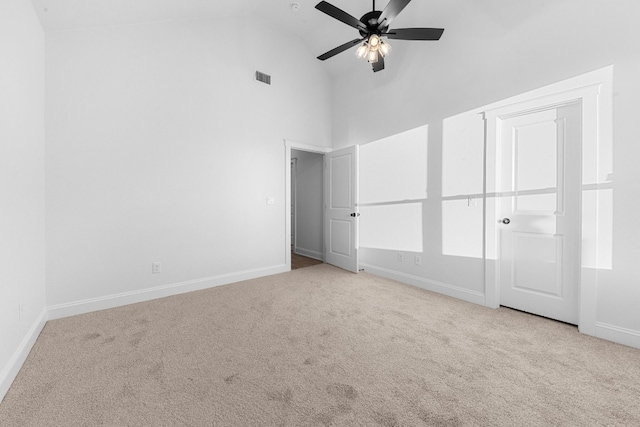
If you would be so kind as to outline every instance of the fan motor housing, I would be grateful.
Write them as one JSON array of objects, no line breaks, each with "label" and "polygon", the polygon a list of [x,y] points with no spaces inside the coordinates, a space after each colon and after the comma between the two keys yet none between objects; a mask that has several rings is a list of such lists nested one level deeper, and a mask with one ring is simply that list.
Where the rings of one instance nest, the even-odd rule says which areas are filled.
[{"label": "fan motor housing", "polygon": [[389,27],[385,27],[378,29],[379,24],[378,19],[382,12],[374,10],[363,15],[360,20],[363,23],[367,26],[367,31],[359,30],[361,36],[366,37],[372,34],[380,34],[384,32]]}]

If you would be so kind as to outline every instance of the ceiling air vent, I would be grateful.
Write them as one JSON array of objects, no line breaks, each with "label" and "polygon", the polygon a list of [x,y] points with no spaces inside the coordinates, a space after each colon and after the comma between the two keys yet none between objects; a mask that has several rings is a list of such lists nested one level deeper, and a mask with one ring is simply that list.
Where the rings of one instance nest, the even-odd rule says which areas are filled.
[{"label": "ceiling air vent", "polygon": [[255,77],[257,81],[270,85],[271,83],[271,76],[262,72],[258,71],[255,72]]}]

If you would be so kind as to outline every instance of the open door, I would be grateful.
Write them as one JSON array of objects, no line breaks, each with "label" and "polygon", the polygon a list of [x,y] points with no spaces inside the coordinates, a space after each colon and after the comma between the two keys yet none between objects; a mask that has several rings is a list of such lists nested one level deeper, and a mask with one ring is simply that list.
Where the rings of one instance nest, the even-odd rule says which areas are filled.
[{"label": "open door", "polygon": [[357,191],[358,187],[357,183],[358,145],[325,154],[325,262],[352,272],[358,273],[358,253],[357,246],[358,230]]}]

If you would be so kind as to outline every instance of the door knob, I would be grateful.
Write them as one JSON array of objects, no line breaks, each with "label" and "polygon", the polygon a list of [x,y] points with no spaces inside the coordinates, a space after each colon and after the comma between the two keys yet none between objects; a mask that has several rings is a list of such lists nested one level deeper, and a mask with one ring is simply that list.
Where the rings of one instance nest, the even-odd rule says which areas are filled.
[{"label": "door knob", "polygon": [[510,224],[510,219],[508,218],[504,218],[501,220],[498,221],[506,225]]},{"label": "door knob", "polygon": [[350,216],[353,217],[359,217],[360,215],[360,213],[351,213]]}]

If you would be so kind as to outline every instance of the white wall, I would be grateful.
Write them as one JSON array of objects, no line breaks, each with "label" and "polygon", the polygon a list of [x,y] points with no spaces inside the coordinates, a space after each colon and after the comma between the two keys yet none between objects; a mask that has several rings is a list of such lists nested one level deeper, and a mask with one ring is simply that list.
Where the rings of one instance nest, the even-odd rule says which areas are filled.
[{"label": "white wall", "polygon": [[324,158],[323,154],[291,149],[291,157],[297,159],[296,198],[296,213],[297,229],[295,247],[296,253],[318,259],[323,259],[323,170]]},{"label": "white wall", "polygon": [[423,126],[364,145],[359,149],[359,187],[358,192],[360,217],[358,238],[360,249],[368,248],[418,252],[423,251],[422,214],[423,204],[427,199],[427,166],[428,126]]},{"label": "white wall", "polygon": [[[47,145],[46,165],[47,239],[47,301],[53,317],[218,284],[284,270],[285,208],[285,165],[282,141],[284,137],[330,147],[330,83],[314,57],[295,39],[281,33],[254,18],[242,17],[51,33],[46,35],[46,105]],[[255,69],[272,75],[271,87],[254,81]],[[162,262],[162,274],[151,274],[151,262]],[[267,197],[275,197],[275,205],[266,204]]]},{"label": "white wall", "polygon": [[[336,148],[357,143],[366,143],[425,124],[429,124],[428,197],[424,209],[424,261],[421,267],[398,263],[395,252],[378,250],[362,250],[362,262],[399,274],[410,275],[457,296],[480,302],[483,295],[483,261],[478,256],[478,247],[461,242],[461,255],[443,254],[443,235],[450,227],[446,222],[444,205],[468,202],[452,200],[456,194],[474,194],[482,180],[482,149],[457,150],[445,144],[450,135],[464,144],[466,132],[482,132],[482,123],[459,122],[454,116],[512,96],[613,64],[615,68],[613,107],[613,268],[598,271],[597,323],[634,337],[635,342],[640,342],[640,273],[636,265],[640,254],[640,223],[637,219],[640,197],[637,187],[640,178],[639,159],[640,111],[640,57],[633,41],[640,39],[640,28],[637,24],[640,6],[636,1],[571,0],[509,3],[493,0],[480,4],[459,0],[446,2],[442,0],[431,6],[412,4],[414,14],[428,17],[428,26],[442,24],[446,28],[441,42],[428,43],[396,41],[385,71],[373,75],[368,66],[356,67],[336,79],[334,106],[334,144]],[[464,234],[477,244],[481,224],[481,204],[469,207],[480,211],[469,214],[469,221],[478,223]],[[390,120],[366,120],[371,111],[360,106],[382,103],[381,111]],[[447,181],[452,170],[467,171],[466,182]],[[458,11],[463,5],[466,11],[462,17]]]},{"label": "white wall", "polygon": [[22,0],[3,0],[0,4],[0,283],[0,401],[4,395],[42,327],[45,320],[45,241],[44,168],[44,35],[30,2]]}]

